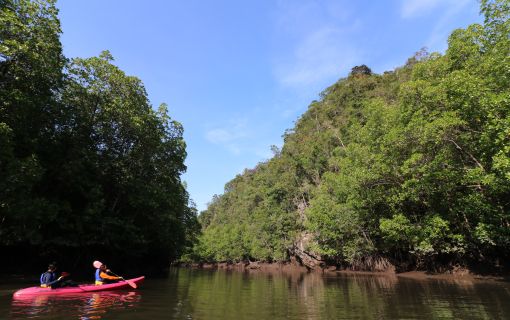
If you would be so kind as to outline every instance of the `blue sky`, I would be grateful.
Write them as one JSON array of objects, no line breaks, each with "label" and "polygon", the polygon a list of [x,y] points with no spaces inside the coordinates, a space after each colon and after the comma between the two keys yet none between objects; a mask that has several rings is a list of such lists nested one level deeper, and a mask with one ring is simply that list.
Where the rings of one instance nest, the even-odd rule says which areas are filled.
[{"label": "blue sky", "polygon": [[188,156],[186,162],[188,169],[183,178],[198,209],[203,210],[214,194],[223,194],[224,184],[243,171],[271,157],[270,145],[281,146],[283,131],[293,127],[295,122],[322,90],[347,74],[354,65],[366,64],[378,73],[400,66],[420,48],[426,47],[431,51],[445,52],[448,34],[453,30],[481,20],[478,0],[411,0],[359,1],[269,0],[247,1],[198,0],[178,1],[91,0],[83,1],[61,0],[57,3],[62,24],[64,52],[69,57],[94,57],[104,50],[110,50],[118,66],[128,74],[137,76],[144,82],[151,102],[155,107],[164,102],[168,104],[171,116],[184,125]]}]

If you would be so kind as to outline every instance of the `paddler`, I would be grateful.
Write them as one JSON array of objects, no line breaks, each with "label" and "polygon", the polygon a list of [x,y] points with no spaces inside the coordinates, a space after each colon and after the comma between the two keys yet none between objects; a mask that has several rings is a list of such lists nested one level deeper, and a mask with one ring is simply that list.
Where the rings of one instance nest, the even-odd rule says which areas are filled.
[{"label": "paddler", "polygon": [[96,269],[95,276],[95,285],[101,285],[109,283],[113,283],[123,279],[124,278],[114,275],[112,275],[110,270],[107,267],[107,266],[99,261],[95,261],[94,260],[93,265]]},{"label": "paddler", "polygon": [[40,286],[43,288],[55,288],[60,286],[60,282],[63,278],[63,276],[61,276],[57,278],[55,273],[56,269],[56,264],[52,263],[48,265],[48,269],[45,273],[41,274],[40,281]]}]

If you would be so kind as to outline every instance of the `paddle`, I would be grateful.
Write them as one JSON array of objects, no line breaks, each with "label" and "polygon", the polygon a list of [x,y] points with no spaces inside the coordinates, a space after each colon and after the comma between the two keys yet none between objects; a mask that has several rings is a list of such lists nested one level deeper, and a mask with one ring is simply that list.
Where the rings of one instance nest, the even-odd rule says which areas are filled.
[{"label": "paddle", "polygon": [[132,288],[136,289],[137,287],[136,283],[133,282],[129,280],[127,280],[111,271],[112,270],[108,270],[109,272],[115,276],[119,277],[123,280],[127,282]]},{"label": "paddle", "polygon": [[62,272],[61,275],[57,280],[59,282],[64,278],[70,276],[70,273],[66,272]]},{"label": "paddle", "polygon": [[[69,287],[78,288],[83,291],[85,292],[89,292],[81,287],[80,285],[72,281],[69,283],[62,287]],[[60,275],[59,279],[63,279],[67,277],[71,276],[71,273],[63,271],[62,273],[61,271],[61,277]],[[61,286],[60,288],[62,288]]]}]

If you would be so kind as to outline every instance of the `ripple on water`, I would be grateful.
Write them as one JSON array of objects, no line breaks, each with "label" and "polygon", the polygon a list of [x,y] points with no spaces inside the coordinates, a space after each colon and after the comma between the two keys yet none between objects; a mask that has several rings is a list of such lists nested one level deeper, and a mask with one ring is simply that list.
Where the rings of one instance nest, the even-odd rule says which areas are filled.
[{"label": "ripple on water", "polygon": [[78,319],[101,319],[109,313],[109,312],[132,308],[138,305],[141,299],[141,295],[135,291],[123,292],[108,292],[82,293],[64,296],[50,295],[44,295],[24,297],[13,297],[10,316],[11,318],[16,319],[36,318],[41,319],[67,319],[71,318]]}]

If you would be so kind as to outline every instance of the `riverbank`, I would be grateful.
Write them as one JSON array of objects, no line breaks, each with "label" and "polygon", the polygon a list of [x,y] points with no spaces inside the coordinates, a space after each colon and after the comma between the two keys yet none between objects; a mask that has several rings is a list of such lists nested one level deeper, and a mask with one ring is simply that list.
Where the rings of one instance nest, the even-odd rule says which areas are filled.
[{"label": "riverbank", "polygon": [[320,273],[326,275],[360,275],[383,276],[393,276],[418,280],[426,280],[430,279],[445,280],[477,280],[500,281],[505,281],[510,282],[510,274],[481,274],[465,268],[458,267],[443,273],[435,273],[421,270],[417,270],[402,272],[397,272],[394,270],[388,270],[383,272],[361,271],[345,269],[340,269],[334,266],[327,267],[322,269],[309,269],[297,263],[289,262],[284,263],[278,262],[274,263],[260,262],[242,262],[234,263],[220,262],[218,263],[209,263],[180,265],[181,266],[194,269],[215,270],[226,270],[255,273]]}]

